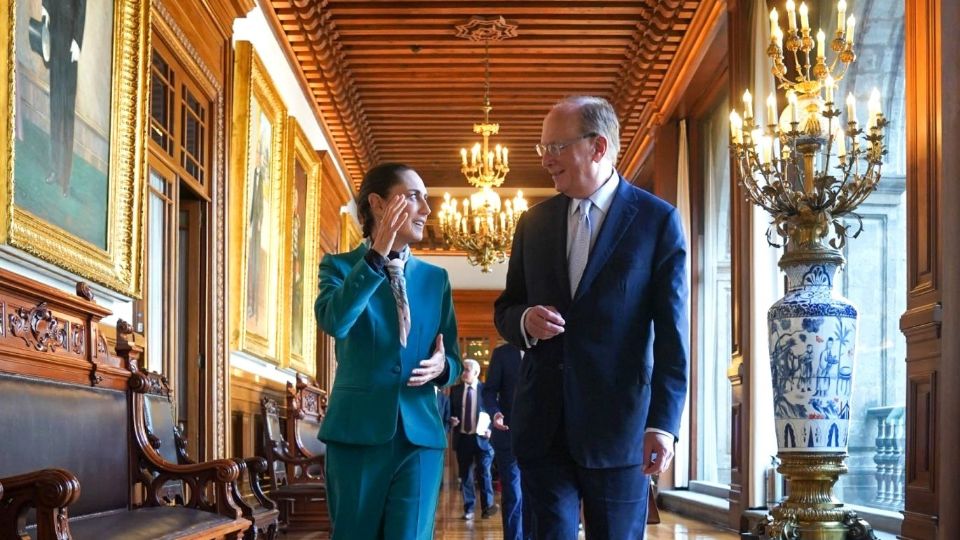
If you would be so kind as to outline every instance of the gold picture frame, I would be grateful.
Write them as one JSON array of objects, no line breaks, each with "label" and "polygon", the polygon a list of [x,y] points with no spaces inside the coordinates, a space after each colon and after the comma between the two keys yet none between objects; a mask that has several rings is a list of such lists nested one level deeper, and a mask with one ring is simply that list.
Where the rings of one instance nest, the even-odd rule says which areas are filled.
[{"label": "gold picture frame", "polygon": [[322,159],[325,152],[314,150],[295,117],[288,117],[286,129],[287,174],[285,184],[287,188],[286,235],[285,262],[286,266],[283,275],[286,281],[283,324],[285,349],[282,355],[284,365],[312,376],[316,374],[316,325],[313,312],[314,299],[318,288],[318,276],[316,270],[319,263],[319,250],[318,246]]},{"label": "gold picture frame", "polygon": [[239,41],[235,45],[234,98],[233,102],[231,148],[230,222],[234,224],[230,234],[230,297],[237,300],[231,307],[231,347],[278,364],[281,358],[282,304],[285,281],[282,270],[285,225],[284,218],[284,135],[287,114],[279,93],[271,81],[263,64],[249,42]]},{"label": "gold picture frame", "polygon": [[[0,154],[5,165],[0,180],[0,244],[7,244],[132,298],[141,294],[143,180],[146,172],[147,87],[149,74],[150,0],[88,0],[81,11],[70,2],[43,3],[12,0],[0,4],[0,45],[6,56],[0,67]],[[62,35],[70,30],[62,23],[53,29],[48,22],[57,16],[83,31],[73,37]],[[100,66],[111,66],[101,74]]]}]

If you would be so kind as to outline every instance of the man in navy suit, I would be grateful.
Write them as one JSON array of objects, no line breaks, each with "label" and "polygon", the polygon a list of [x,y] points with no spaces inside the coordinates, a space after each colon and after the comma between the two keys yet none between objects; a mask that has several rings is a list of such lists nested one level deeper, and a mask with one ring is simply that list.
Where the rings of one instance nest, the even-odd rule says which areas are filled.
[{"label": "man in navy suit", "polygon": [[513,453],[510,438],[511,411],[523,352],[509,342],[494,349],[482,392],[483,404],[485,409],[492,418],[492,431],[491,440],[495,453],[495,459],[502,487],[502,508],[503,536],[504,540],[529,540],[534,538],[532,514],[529,503],[525,502],[522,495],[520,473],[516,458]]},{"label": "man in navy suit", "polygon": [[672,459],[686,393],[688,348],[688,292],[685,274],[685,241],[677,209],[621,178],[614,167],[619,148],[619,124],[613,107],[603,98],[578,96],[561,101],[546,115],[537,151],[559,194],[525,212],[517,225],[504,291],[495,303],[495,323],[502,337],[527,351],[521,365],[510,429],[524,484],[524,495],[533,505],[538,539],[576,539],[582,500],[587,539],[643,539],[649,475],[664,471]]},{"label": "man in navy suit", "polygon": [[[480,366],[476,360],[466,358],[463,362],[462,382],[452,387],[450,395],[451,426],[453,431],[452,443],[457,457],[464,507],[464,519],[473,520],[475,512],[476,496],[475,477],[479,476],[480,484],[482,517],[487,518],[493,515],[499,510],[499,506],[495,504],[492,484],[491,469],[494,453],[489,440],[490,436],[489,417],[483,409],[481,399],[483,385],[479,381]],[[486,418],[485,426],[481,421],[481,412]]]}]

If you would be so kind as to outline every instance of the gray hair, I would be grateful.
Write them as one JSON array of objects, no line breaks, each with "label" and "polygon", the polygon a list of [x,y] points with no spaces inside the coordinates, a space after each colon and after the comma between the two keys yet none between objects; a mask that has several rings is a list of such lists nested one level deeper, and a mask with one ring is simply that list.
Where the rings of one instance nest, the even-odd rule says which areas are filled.
[{"label": "gray hair", "polygon": [[581,128],[583,133],[596,133],[604,137],[608,144],[608,150],[605,156],[610,158],[611,162],[616,163],[620,147],[620,125],[615,111],[612,105],[604,98],[595,96],[570,96],[555,104],[554,109],[561,107],[568,107],[577,111],[580,116]]},{"label": "gray hair", "polygon": [[475,371],[479,372],[480,368],[480,364],[475,360],[471,358],[466,358],[468,359],[464,359],[463,364],[465,368],[469,369],[469,371]]}]

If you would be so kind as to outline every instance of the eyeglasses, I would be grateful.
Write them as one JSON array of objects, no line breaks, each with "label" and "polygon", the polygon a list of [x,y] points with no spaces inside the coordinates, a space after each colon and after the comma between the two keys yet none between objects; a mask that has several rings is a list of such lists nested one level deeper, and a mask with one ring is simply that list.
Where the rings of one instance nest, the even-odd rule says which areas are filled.
[{"label": "eyeglasses", "polygon": [[538,156],[543,157],[548,154],[554,156],[556,156],[566,148],[584,139],[598,136],[598,133],[594,132],[588,132],[574,139],[546,144],[536,144],[535,149]]}]

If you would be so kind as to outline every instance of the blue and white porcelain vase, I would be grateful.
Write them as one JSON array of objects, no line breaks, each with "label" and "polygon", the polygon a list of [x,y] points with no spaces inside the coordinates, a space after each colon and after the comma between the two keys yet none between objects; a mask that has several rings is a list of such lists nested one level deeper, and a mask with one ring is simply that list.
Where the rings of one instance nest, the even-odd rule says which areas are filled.
[{"label": "blue and white porcelain vase", "polygon": [[844,259],[837,251],[830,255],[809,257],[786,255],[780,264],[787,276],[787,293],[768,310],[769,342],[774,399],[774,408],[779,452],[845,453],[847,448],[851,390],[855,358],[857,311],[849,301],[834,292],[835,276]]}]

